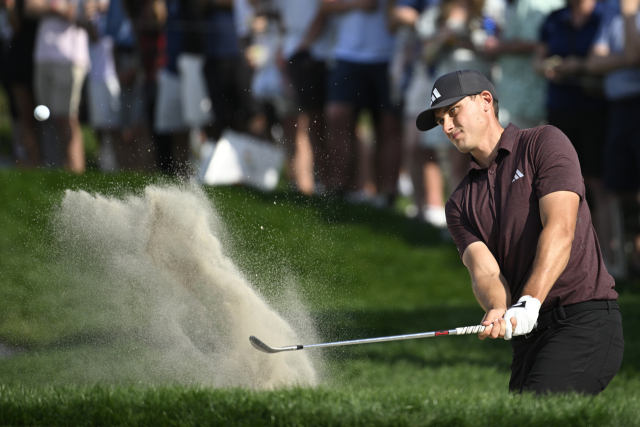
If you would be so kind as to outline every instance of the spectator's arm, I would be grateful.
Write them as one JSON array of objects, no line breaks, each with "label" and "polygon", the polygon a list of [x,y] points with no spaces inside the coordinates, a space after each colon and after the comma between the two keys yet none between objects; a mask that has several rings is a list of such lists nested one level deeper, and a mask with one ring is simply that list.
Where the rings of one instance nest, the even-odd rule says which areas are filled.
[{"label": "spectator's arm", "polygon": [[354,0],[350,1],[338,0],[322,0],[321,12],[326,13],[341,13],[359,9],[364,10],[375,10],[378,6],[378,0]]},{"label": "spectator's arm", "polygon": [[608,46],[604,44],[595,44],[586,62],[585,66],[588,73],[598,75],[604,75],[621,68],[629,67],[630,63],[629,59],[624,55],[616,54],[612,54]]},{"label": "spectator's arm", "polygon": [[25,7],[25,13],[29,16],[39,18],[43,17],[47,15],[60,17],[71,22],[75,22],[76,14],[76,6],[65,0],[50,1],[48,0],[26,0]]},{"label": "spectator's arm", "polygon": [[508,41],[500,41],[497,47],[497,54],[529,54],[535,52],[538,45],[538,43],[534,41],[514,40]]},{"label": "spectator's arm", "polygon": [[168,13],[166,5],[165,0],[151,0],[147,5],[147,7],[143,10],[142,14],[142,18],[143,24],[145,29],[159,29],[163,28],[165,24],[167,19]]},{"label": "spectator's arm", "polygon": [[544,76],[547,68],[548,46],[544,43],[538,43],[536,47],[532,65],[534,70],[539,74]]},{"label": "spectator's arm", "polygon": [[16,8],[15,0],[0,0],[0,10],[4,8],[7,10],[9,22],[11,26],[14,33],[18,33],[20,30],[20,20]]},{"label": "spectator's arm", "polygon": [[[419,16],[418,11],[412,7],[406,6],[397,6],[393,5],[395,6],[388,9],[388,16],[387,14],[389,30],[394,33],[399,27],[404,26],[414,26]],[[396,2],[389,2],[390,4]]]},{"label": "spectator's arm", "polygon": [[639,0],[621,0],[620,3],[621,12],[624,24],[625,40],[625,55],[631,64],[638,64],[640,61],[640,32],[639,32],[636,24],[636,20],[639,8]]},{"label": "spectator's arm", "polygon": [[196,5],[195,8],[198,14],[205,13],[211,10],[215,8],[233,9],[233,0],[195,0]]},{"label": "spectator's arm", "polygon": [[463,44],[456,37],[448,27],[445,26],[440,28],[435,36],[426,40],[423,44],[422,49],[422,60],[428,65],[433,64],[437,59],[441,51],[445,45],[457,45],[459,46]]},{"label": "spectator's arm", "polygon": [[327,19],[327,15],[323,12],[321,8],[316,15],[306,34],[295,51],[297,52],[302,51],[309,50],[310,47],[320,35],[324,29]]},{"label": "spectator's arm", "polygon": [[233,6],[233,0],[209,0],[210,3],[214,6],[220,8],[227,8],[231,9]]}]

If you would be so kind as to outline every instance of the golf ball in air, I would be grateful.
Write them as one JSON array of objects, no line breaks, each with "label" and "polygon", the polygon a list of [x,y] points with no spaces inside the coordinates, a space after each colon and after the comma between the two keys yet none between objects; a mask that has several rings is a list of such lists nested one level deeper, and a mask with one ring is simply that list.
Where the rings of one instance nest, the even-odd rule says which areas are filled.
[{"label": "golf ball in air", "polygon": [[40,105],[35,108],[34,113],[35,118],[40,121],[43,121],[49,118],[50,114],[49,108],[43,105]]}]

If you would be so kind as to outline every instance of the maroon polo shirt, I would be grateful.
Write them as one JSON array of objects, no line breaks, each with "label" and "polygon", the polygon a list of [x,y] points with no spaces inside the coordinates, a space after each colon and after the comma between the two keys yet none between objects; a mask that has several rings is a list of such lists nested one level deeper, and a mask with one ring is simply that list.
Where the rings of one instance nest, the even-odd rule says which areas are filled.
[{"label": "maroon polo shirt", "polygon": [[521,130],[510,124],[500,137],[498,153],[488,168],[484,170],[472,157],[467,174],[446,204],[446,215],[448,227],[461,257],[468,246],[477,241],[484,242],[495,258],[510,288],[514,303],[522,296],[522,290],[531,273],[542,226],[539,207],[539,199],[550,193],[558,191],[571,191],[581,196],[574,238],[568,263],[542,304],[542,311],[556,307],[591,300],[617,299],[613,279],[606,270],[585,197],[585,188],[576,151],[566,136],[557,128],[550,126]]}]

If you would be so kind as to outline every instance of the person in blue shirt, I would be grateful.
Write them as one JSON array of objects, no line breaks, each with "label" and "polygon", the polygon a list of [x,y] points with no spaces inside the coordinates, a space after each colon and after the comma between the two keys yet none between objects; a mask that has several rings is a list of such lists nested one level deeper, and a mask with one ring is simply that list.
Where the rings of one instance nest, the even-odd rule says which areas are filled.
[{"label": "person in blue shirt", "polygon": [[[604,145],[603,162],[603,183],[605,188],[613,197],[612,207],[620,206],[618,201],[624,198],[634,200],[640,188],[640,135],[636,123],[640,114],[640,17],[637,0],[606,1],[606,11],[592,50],[585,65],[587,70],[604,76],[604,92],[609,104],[608,129]],[[622,276],[626,275],[625,253],[619,243],[615,252],[617,275]],[[636,238],[634,256],[636,271],[640,265],[640,239]],[[622,230],[618,230],[619,236],[614,240],[622,241]]]},{"label": "person in blue shirt", "polygon": [[332,193],[354,201],[362,200],[362,193],[351,183],[357,168],[357,145],[353,130],[356,124],[358,111],[364,108],[370,108],[376,125],[375,170],[375,183],[377,194],[373,204],[382,207],[390,207],[395,200],[398,176],[402,154],[399,106],[390,96],[389,65],[394,47],[394,37],[388,30],[387,14],[388,0],[323,0],[322,11],[335,21],[335,43],[332,53],[335,62],[328,73],[327,84],[327,103],[325,107],[325,117],[327,125],[327,150],[329,158],[328,166],[331,173],[326,184]]},{"label": "person in blue shirt", "polygon": [[602,93],[602,79],[588,72],[586,63],[606,11],[605,5],[595,0],[569,0],[568,6],[551,13],[542,26],[540,33],[540,42],[536,50],[534,68],[548,79],[546,105],[548,123],[563,131],[573,144],[577,152],[589,197],[589,201],[594,207],[594,225],[600,237],[607,236],[605,220],[607,207],[601,183],[602,171],[602,151],[607,129],[608,104]]}]

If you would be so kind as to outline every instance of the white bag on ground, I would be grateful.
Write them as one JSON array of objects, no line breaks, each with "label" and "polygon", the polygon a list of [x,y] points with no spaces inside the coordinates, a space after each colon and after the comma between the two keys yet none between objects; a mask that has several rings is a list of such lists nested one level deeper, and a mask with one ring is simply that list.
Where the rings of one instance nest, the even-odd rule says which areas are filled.
[{"label": "white bag on ground", "polygon": [[263,190],[268,191],[274,190],[279,182],[280,172],[283,166],[284,156],[282,149],[268,142],[249,135],[236,132],[227,129],[218,141],[212,154],[208,158],[204,158],[200,170],[200,178],[205,184],[214,185],[222,185],[243,184]]}]

